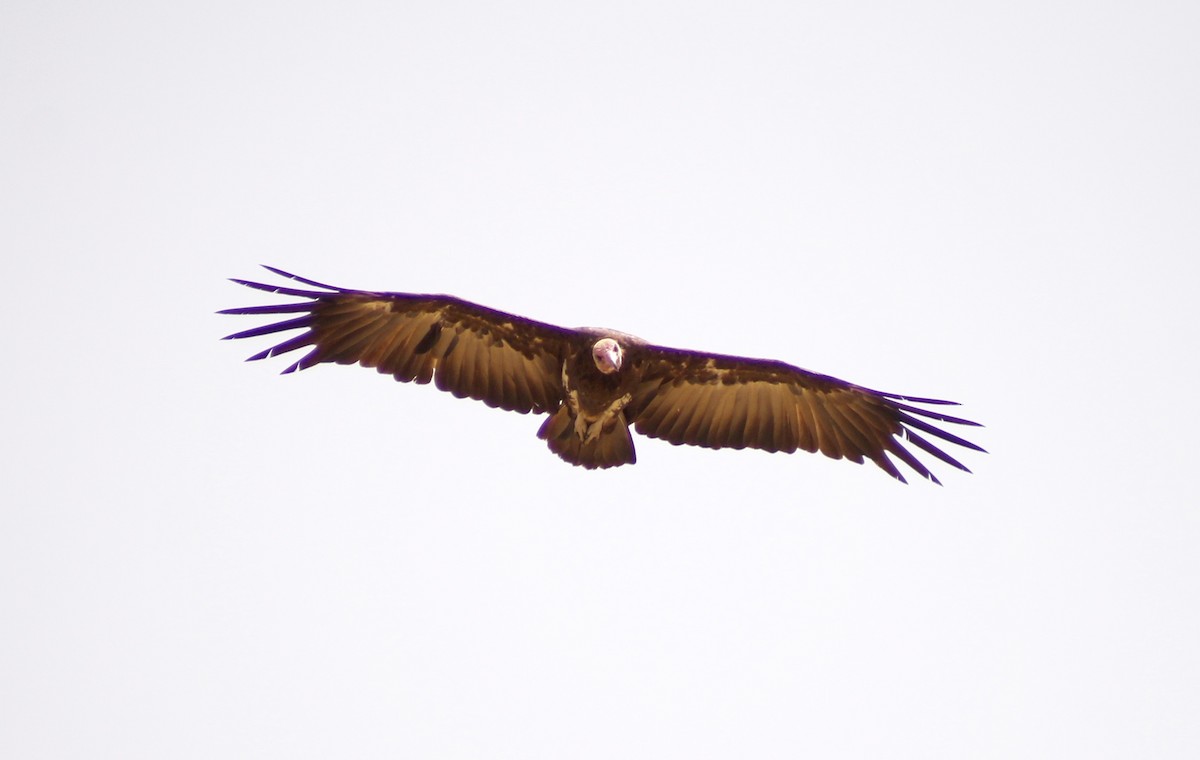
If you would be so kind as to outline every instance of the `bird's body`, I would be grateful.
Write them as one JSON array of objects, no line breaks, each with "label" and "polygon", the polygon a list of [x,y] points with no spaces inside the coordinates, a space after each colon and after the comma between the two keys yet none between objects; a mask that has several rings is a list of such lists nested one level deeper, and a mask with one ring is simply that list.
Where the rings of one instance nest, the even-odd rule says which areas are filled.
[{"label": "bird's body", "polygon": [[[585,466],[606,467],[635,462],[636,458],[624,410],[632,399],[641,379],[642,368],[639,362],[624,362],[624,354],[644,344],[640,340],[618,332],[592,328],[578,330],[584,338],[564,358],[562,376],[564,404],[541,425],[537,436],[548,441],[551,450],[567,461]],[[614,345],[618,359],[612,359]]]},{"label": "bird's body", "polygon": [[256,360],[306,347],[312,350],[284,371],[291,372],[325,362],[367,365],[405,382],[433,383],[440,389],[511,411],[549,414],[537,433],[561,459],[593,470],[636,462],[630,430],[678,444],[791,452],[802,449],[859,462],[868,458],[897,479],[905,480],[888,456],[893,455],[918,473],[936,482],[936,477],[902,445],[900,437],[955,468],[968,469],[920,435],[918,430],[969,449],[983,449],[926,421],[968,425],[977,424],[913,404],[941,406],[952,402],[882,393],[776,361],[730,356],[656,346],[621,332],[595,328],[568,329],[520,317],[449,296],[361,291],[332,287],[268,267],[272,272],[321,290],[305,290],[234,280],[251,288],[308,299],[303,302],[230,309],[221,313],[262,315],[297,313],[301,316],[226,336],[239,339],[298,329],[304,332],[249,358]]}]

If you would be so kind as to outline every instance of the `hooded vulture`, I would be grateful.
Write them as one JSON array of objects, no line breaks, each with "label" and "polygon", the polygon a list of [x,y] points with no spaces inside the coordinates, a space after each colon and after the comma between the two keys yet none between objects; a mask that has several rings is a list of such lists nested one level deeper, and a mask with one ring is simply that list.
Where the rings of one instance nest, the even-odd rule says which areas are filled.
[{"label": "hooded vulture", "polygon": [[569,329],[528,319],[449,296],[353,290],[330,286],[267,267],[272,272],[312,289],[232,280],[253,289],[304,299],[299,302],[228,309],[219,313],[245,315],[299,315],[229,335],[226,339],[243,339],[296,330],[302,332],[248,358],[259,360],[305,348],[309,351],[283,371],[289,373],[326,362],[367,366],[403,382],[432,383],[439,389],[509,411],[548,415],[537,433],[562,460],[589,469],[613,467],[636,462],[630,426],[640,434],[678,444],[791,453],[799,449],[862,463],[866,457],[899,481],[907,482],[889,454],[931,482],[940,482],[904,443],[962,471],[970,470],[920,433],[980,452],[982,448],[928,421],[973,426],[978,424],[937,410],[954,402],[880,392],[774,360],[754,359],[658,346],[620,332],[593,328]]}]

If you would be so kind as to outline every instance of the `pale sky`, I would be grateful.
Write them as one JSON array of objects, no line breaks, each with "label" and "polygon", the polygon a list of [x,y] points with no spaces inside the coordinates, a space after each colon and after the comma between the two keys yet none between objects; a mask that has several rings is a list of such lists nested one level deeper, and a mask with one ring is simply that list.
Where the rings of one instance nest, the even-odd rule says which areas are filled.
[{"label": "pale sky", "polygon": [[[202,2],[98,4],[15,1],[0,8],[0,241],[7,360],[0,498],[0,756],[15,758],[744,758],[1200,757],[1200,501],[1195,484],[1200,178],[1200,7],[1193,3],[316,3]],[[270,343],[218,341],[259,321],[213,312],[272,300],[223,279],[268,277],[259,262],[345,287],[449,293],[556,324],[611,326],[657,343],[778,359],[882,390],[959,400],[988,455],[961,452],[973,475],[938,466],[945,488],[822,457],[681,448],[637,437],[638,465],[593,473],[564,465],[534,436],[540,422],[355,368],[328,366],[280,377],[287,361],[241,362]]]}]

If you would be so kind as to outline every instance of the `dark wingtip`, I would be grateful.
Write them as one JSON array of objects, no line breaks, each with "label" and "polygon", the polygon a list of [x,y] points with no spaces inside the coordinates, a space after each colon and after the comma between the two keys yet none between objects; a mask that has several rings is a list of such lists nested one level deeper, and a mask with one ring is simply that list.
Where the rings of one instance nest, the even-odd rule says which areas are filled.
[{"label": "dark wingtip", "polygon": [[960,406],[961,402],[933,398],[917,397],[899,394],[877,391],[871,391],[874,393],[887,398],[925,404],[948,406]]},{"label": "dark wingtip", "polygon": [[[293,288],[285,285],[273,285],[237,278],[229,278],[231,282],[253,289],[280,295],[300,297],[318,300],[332,293]],[[336,288],[293,276],[292,279],[329,290],[335,293],[346,292]]]},{"label": "dark wingtip", "polygon": [[344,292],[344,289],[340,288],[299,276],[270,265],[262,264],[261,266],[271,272],[280,276],[308,285],[336,292]]}]

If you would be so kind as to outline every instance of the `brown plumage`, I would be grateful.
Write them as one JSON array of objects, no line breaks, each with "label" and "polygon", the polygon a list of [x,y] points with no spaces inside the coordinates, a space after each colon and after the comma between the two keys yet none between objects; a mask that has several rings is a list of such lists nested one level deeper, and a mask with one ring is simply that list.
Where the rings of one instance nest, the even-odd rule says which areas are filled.
[{"label": "brown plumage", "polygon": [[319,290],[311,290],[234,280],[254,289],[307,299],[301,302],[223,310],[227,314],[260,315],[296,314],[300,316],[228,335],[232,340],[296,330],[303,332],[249,358],[258,360],[304,348],[309,351],[283,371],[292,372],[324,362],[370,366],[403,382],[432,383],[442,390],[511,411],[549,414],[537,434],[564,460],[592,470],[636,462],[629,424],[640,434],[670,442],[714,448],[755,448],[773,452],[818,451],[834,459],[870,460],[898,480],[905,481],[890,455],[935,483],[939,480],[905,446],[902,440],[960,470],[970,470],[918,433],[925,433],[971,450],[983,449],[926,421],[975,426],[972,422],[923,407],[950,405],[954,402],[882,393],[780,362],[661,347],[615,331],[591,328],[569,329],[527,319],[448,296],[361,291],[332,287],[269,267],[269,271]]}]

